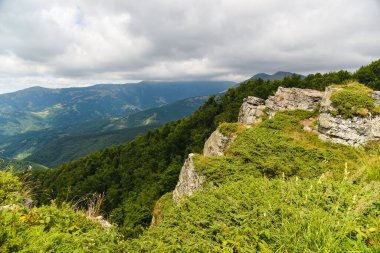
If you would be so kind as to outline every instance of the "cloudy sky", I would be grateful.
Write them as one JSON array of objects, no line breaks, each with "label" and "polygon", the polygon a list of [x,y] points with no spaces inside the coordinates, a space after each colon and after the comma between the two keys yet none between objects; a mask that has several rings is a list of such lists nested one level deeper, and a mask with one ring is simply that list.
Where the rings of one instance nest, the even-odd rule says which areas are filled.
[{"label": "cloudy sky", "polygon": [[0,0],[0,93],[8,92],[35,85],[50,87],[82,86],[97,83],[123,83],[133,80],[185,80],[196,79],[241,81],[259,72],[272,73],[279,70],[284,70],[302,73],[323,72],[330,70],[347,69],[352,70],[380,58],[380,0],[374,0],[236,0],[75,0]]}]

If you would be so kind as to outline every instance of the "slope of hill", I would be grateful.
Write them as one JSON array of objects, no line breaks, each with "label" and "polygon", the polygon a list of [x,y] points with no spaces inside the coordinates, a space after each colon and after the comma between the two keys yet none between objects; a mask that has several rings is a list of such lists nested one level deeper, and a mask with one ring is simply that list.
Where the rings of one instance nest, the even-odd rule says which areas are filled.
[{"label": "slope of hill", "polygon": [[77,88],[51,89],[35,87],[12,93],[0,95],[0,137],[9,136],[37,130],[67,126],[105,117],[118,116],[125,116],[135,112],[172,103],[179,100],[191,97],[202,96],[206,96],[224,91],[236,83],[230,82],[190,81],[188,82],[144,82],[133,84],[121,84],[97,85],[89,87]]},{"label": "slope of hill", "polygon": [[20,159],[25,159],[43,164],[49,167],[54,167],[64,162],[67,162],[81,157],[105,147],[118,144],[124,143],[132,139],[137,135],[159,126],[165,123],[183,118],[189,115],[207,101],[207,97],[196,97],[182,100],[163,106],[146,110],[132,114],[126,117],[112,117],[89,121],[84,123],[68,126],[64,128],[55,128],[46,130],[34,131],[10,137],[4,139],[0,145],[3,155]]},{"label": "slope of hill", "polygon": [[[380,247],[378,240],[380,233],[377,229],[380,225],[378,204],[380,200],[380,143],[374,143],[366,146],[365,150],[319,140],[317,133],[305,131],[302,121],[318,116],[317,112],[299,111],[278,112],[275,117],[248,128],[237,128],[236,124],[223,124],[219,131],[232,135],[238,135],[226,152],[224,156],[211,156],[193,155],[193,166],[185,164],[182,170],[187,175],[186,180],[193,184],[200,173],[204,178],[202,184],[191,197],[182,196],[181,200],[176,206],[171,193],[163,196],[158,202],[154,211],[155,223],[144,235],[128,244],[129,250],[135,252],[169,252],[179,250],[186,252],[252,252],[256,251],[271,252],[336,252],[359,251],[376,252]],[[180,188],[187,184],[181,181]]]},{"label": "slope of hill", "polygon": [[131,128],[127,128],[119,130],[114,130],[101,133],[65,136],[51,141],[44,145],[39,145],[40,147],[35,150],[31,155],[27,157],[28,161],[39,163],[49,167],[54,168],[61,164],[75,160],[85,156],[91,153],[113,145],[119,145],[130,141],[140,134],[143,134],[152,129],[159,127],[159,125],[151,124],[150,125]]},{"label": "slope of hill", "polygon": [[301,76],[302,79],[306,77],[305,76],[290,72],[280,71],[277,72],[271,75],[269,74],[263,73],[259,73],[250,78],[250,80],[256,80],[260,78],[264,80],[281,80],[285,78],[285,77],[289,77],[293,75],[297,75]]}]

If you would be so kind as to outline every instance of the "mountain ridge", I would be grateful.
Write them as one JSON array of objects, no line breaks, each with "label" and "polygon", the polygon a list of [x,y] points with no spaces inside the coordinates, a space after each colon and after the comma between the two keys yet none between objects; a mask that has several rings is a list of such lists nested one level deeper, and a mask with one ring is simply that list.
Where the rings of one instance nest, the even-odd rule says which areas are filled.
[{"label": "mountain ridge", "polygon": [[289,77],[293,75],[297,75],[301,77],[301,79],[306,77],[305,76],[295,73],[284,71],[278,71],[273,74],[261,73],[259,73],[251,77],[250,80],[255,80],[260,78],[264,80],[281,80],[286,77]]}]

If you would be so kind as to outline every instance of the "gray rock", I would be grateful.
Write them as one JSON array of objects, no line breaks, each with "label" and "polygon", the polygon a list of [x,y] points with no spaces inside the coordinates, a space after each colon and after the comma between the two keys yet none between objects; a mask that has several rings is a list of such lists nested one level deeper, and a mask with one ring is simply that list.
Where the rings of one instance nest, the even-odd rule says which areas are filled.
[{"label": "gray rock", "polygon": [[105,220],[103,216],[97,216],[96,218],[95,216],[95,221],[99,223],[101,227],[105,228],[109,228],[112,227],[112,224],[110,223],[106,220]]},{"label": "gray rock", "polygon": [[[357,146],[365,144],[371,140],[380,140],[380,116],[373,117],[371,114],[367,117],[357,117],[346,119],[341,116],[335,116],[330,113],[335,109],[330,99],[333,91],[339,90],[339,88],[327,88],[324,95],[322,102],[321,101],[320,115],[318,119],[318,125],[319,139],[352,146]],[[371,96],[377,96],[379,92],[374,92]]]},{"label": "gray rock", "polygon": [[29,198],[25,198],[24,200],[23,198],[23,204],[26,209],[30,209],[34,207],[34,202],[33,200]]},{"label": "gray rock", "polygon": [[215,130],[208,139],[205,143],[203,151],[203,155],[206,156],[223,156],[225,151],[235,139],[236,139],[237,135],[234,135],[230,137],[223,135],[219,130]]},{"label": "gray rock", "polygon": [[268,109],[268,113],[270,118],[274,116],[276,112],[280,111],[291,110],[303,110],[312,111],[317,108],[323,96],[323,93],[319,91],[310,89],[291,88],[287,88],[279,87],[277,91],[274,96],[270,96],[265,102],[265,104]]},{"label": "gray rock", "polygon": [[201,188],[203,183],[205,180],[205,176],[198,173],[197,173],[194,165],[193,158],[194,154],[189,154],[189,156],[186,160],[182,168],[179,176],[179,180],[173,192],[173,201],[177,204],[179,204],[184,196],[191,196],[196,190]]},{"label": "gray rock", "polygon": [[238,119],[238,122],[246,124],[254,124],[262,121],[263,116],[265,116],[265,102],[263,99],[251,96],[249,96],[243,100],[243,104],[241,106]]},{"label": "gray rock", "polygon": [[3,210],[13,210],[20,207],[20,206],[14,204],[10,204],[8,205],[0,206],[0,211]]},{"label": "gray rock", "polygon": [[380,105],[380,91],[375,91],[371,93],[371,95],[377,104]]}]

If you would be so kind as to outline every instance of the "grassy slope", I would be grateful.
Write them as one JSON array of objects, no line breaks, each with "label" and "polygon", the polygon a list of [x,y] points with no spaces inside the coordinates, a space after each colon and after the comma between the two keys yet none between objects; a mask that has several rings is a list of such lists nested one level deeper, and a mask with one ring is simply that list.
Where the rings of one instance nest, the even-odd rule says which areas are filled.
[{"label": "grassy slope", "polygon": [[196,156],[196,168],[213,184],[206,184],[206,189],[176,206],[172,203],[170,194],[166,195],[160,200],[163,219],[158,226],[147,231],[141,238],[131,241],[129,245],[131,251],[168,252],[181,250],[185,252],[253,252],[257,250],[265,252],[342,252],[346,251],[359,252],[365,251],[370,252],[380,249],[380,232],[378,228],[380,224],[380,194],[378,181],[380,173],[380,144],[374,144],[362,149],[319,141],[316,134],[303,131],[300,121],[310,117],[312,113],[301,111],[278,113],[275,117],[241,133],[223,157],[208,157]]}]

